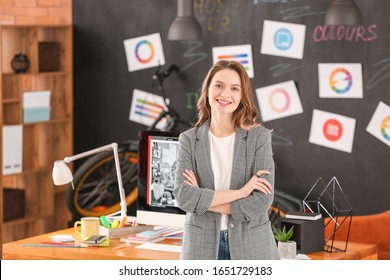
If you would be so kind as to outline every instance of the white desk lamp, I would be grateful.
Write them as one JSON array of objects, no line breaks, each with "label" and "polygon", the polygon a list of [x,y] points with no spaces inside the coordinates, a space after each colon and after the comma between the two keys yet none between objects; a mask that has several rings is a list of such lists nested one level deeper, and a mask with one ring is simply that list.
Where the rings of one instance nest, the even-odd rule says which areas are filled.
[{"label": "white desk lamp", "polygon": [[114,155],[118,183],[120,198],[120,204],[121,210],[108,215],[106,217],[111,217],[116,215],[120,213],[121,219],[120,227],[124,226],[127,219],[127,206],[125,198],[125,192],[123,186],[118,153],[118,143],[113,143],[108,145],[104,146],[69,157],[65,157],[64,160],[59,160],[55,161],[52,173],[52,177],[55,185],[62,185],[70,183],[72,184],[72,188],[74,189],[73,182],[73,176],[71,171],[66,164],[76,160],[82,158],[101,152],[112,150]]}]

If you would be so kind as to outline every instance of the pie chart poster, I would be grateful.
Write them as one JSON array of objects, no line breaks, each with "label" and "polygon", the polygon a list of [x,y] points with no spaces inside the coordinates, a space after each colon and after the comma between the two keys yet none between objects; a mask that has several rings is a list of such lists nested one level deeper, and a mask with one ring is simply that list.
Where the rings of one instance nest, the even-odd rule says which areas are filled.
[{"label": "pie chart poster", "polygon": [[361,64],[357,63],[320,63],[318,67],[319,77],[319,96],[322,98],[363,98],[363,89],[362,68]]}]

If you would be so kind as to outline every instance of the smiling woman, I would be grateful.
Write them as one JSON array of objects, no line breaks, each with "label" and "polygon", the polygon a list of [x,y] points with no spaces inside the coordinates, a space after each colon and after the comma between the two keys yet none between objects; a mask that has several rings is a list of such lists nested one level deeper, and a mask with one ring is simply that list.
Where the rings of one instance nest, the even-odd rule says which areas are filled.
[{"label": "smiling woman", "polygon": [[210,69],[203,83],[201,95],[198,104],[199,120],[195,127],[181,134],[174,194],[180,208],[187,212],[181,259],[280,259],[272,232],[268,214],[268,210],[273,202],[274,164],[271,145],[271,133],[257,122],[258,111],[253,103],[251,84],[247,72],[239,62],[220,60]]},{"label": "smiling woman", "polygon": [[209,103],[211,108],[212,114],[214,118],[222,118],[225,116],[230,117],[229,114],[231,114],[236,110],[240,103],[241,99],[241,87],[240,78],[237,72],[228,69],[224,69],[216,73],[213,78],[211,82],[210,86],[208,90],[209,94]]}]

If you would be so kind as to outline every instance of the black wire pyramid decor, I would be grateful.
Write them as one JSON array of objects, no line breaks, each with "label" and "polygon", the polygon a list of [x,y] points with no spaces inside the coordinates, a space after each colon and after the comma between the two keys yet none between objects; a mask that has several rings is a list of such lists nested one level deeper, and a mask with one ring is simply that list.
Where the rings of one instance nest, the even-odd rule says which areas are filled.
[{"label": "black wire pyramid decor", "polygon": [[[352,208],[345,195],[336,177],[332,178],[326,186],[321,176],[307,194],[303,201],[303,207],[304,209],[314,213],[322,213],[322,218],[327,216],[330,218],[325,220],[324,225],[324,229],[328,227],[328,230],[324,230],[324,232],[330,232],[330,234],[325,234],[324,245],[324,250],[328,252],[345,252],[347,249],[348,241],[352,220],[353,213]],[[345,240],[345,248],[336,248],[334,242],[336,236],[341,230],[342,227],[348,227],[346,231],[342,230],[347,234],[341,239]]]}]

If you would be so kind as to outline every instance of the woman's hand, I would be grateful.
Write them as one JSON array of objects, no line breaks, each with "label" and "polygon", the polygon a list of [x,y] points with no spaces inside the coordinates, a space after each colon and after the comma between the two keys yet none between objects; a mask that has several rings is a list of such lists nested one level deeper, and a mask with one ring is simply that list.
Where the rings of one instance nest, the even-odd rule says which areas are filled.
[{"label": "woman's hand", "polygon": [[239,190],[240,191],[243,198],[247,197],[251,194],[253,190],[257,190],[267,195],[271,193],[272,186],[271,185],[266,179],[262,178],[262,176],[260,175],[271,174],[269,171],[263,170],[258,170],[255,175],[253,175],[246,185]]},{"label": "woman's hand", "polygon": [[184,178],[184,183],[195,187],[199,187],[195,173],[191,170],[185,169],[183,175],[185,179]]}]

